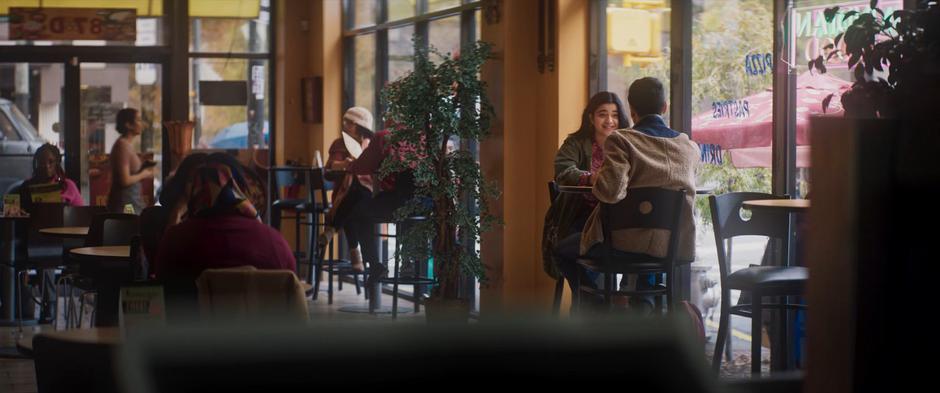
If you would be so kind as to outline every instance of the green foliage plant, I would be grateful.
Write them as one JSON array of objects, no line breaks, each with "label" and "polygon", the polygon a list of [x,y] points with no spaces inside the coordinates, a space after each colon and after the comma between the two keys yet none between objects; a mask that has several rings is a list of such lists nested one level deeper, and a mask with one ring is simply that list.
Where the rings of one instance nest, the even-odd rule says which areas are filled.
[{"label": "green foliage plant", "polygon": [[[835,37],[834,44],[827,45],[824,49],[831,50],[825,58],[821,56],[809,62],[809,67],[822,73],[826,72],[825,61],[840,55],[848,58],[848,67],[853,70],[855,81],[850,89],[840,97],[847,117],[858,118],[904,118],[914,124],[936,130],[940,127],[940,121],[935,112],[935,105],[940,96],[940,7],[936,1],[922,1],[920,8],[911,10],[900,10],[887,14],[877,6],[879,0],[870,0],[870,11],[862,12],[853,10],[842,13],[838,7],[827,8],[824,13],[828,23],[841,15],[843,21],[853,19],[844,33]],[[823,102],[824,109],[829,105],[831,94]],[[840,42],[844,42],[844,54],[840,47]]]},{"label": "green foliage plant", "polygon": [[[380,170],[381,176],[410,170],[415,176],[415,197],[395,213],[396,221],[407,222],[409,217],[422,217],[426,220],[412,220],[399,235],[401,246],[398,257],[405,261],[423,261],[434,258],[434,277],[439,281],[432,292],[432,297],[457,300],[462,278],[471,275],[485,281],[484,268],[473,244],[479,241],[481,233],[498,221],[490,212],[490,202],[497,197],[496,187],[483,178],[479,164],[470,151],[448,148],[448,141],[479,141],[487,135],[493,110],[487,96],[485,83],[479,79],[480,70],[490,53],[490,46],[482,42],[474,43],[457,55],[442,54],[433,48],[426,49],[415,40],[414,70],[386,86],[380,95],[386,108],[385,121],[390,131],[388,143],[396,152],[384,161]],[[441,61],[435,62],[429,58],[431,52]]]}]

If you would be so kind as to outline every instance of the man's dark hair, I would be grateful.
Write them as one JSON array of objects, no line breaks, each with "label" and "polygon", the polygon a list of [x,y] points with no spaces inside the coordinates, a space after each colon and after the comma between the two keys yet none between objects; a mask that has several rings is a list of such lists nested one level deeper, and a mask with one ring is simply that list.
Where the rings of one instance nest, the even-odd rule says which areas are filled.
[{"label": "man's dark hair", "polygon": [[666,103],[666,94],[662,82],[655,78],[651,77],[646,77],[635,80],[628,89],[628,103],[634,111],[640,117],[651,114],[662,114],[663,107]]}]

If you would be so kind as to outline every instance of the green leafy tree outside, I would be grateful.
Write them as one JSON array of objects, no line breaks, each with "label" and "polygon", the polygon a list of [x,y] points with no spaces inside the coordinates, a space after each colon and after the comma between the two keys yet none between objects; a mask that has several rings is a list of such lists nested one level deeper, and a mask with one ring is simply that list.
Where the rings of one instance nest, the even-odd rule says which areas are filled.
[{"label": "green leafy tree outside", "polygon": [[[712,102],[733,99],[740,99],[772,87],[772,76],[769,72],[763,75],[750,75],[745,72],[744,62],[747,55],[771,52],[773,40],[772,15],[772,2],[764,0],[700,0],[693,3],[692,58],[692,102],[693,114],[710,111]],[[736,168],[731,165],[730,158],[725,153],[722,165],[704,164],[698,180],[700,184],[714,186],[716,194],[741,191],[770,192],[770,168]],[[669,87],[669,54],[667,50],[661,62],[630,66],[616,65],[612,67],[619,77],[628,82],[647,76],[657,77]],[[698,212],[708,212],[708,203],[706,198],[696,198]],[[701,214],[705,224],[710,222],[709,214]]]}]

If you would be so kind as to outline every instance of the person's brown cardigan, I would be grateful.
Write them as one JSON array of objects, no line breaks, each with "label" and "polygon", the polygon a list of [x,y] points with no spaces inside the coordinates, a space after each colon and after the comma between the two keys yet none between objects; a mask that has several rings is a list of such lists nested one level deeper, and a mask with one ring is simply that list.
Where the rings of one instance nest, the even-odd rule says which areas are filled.
[{"label": "person's brown cardigan", "polygon": [[[700,149],[685,133],[673,138],[656,137],[631,129],[620,129],[611,134],[604,143],[605,158],[593,187],[593,195],[601,202],[611,204],[621,201],[627,194],[630,188],[659,187],[676,190],[684,188],[687,192],[687,202],[680,219],[678,254],[678,261],[690,262],[694,259],[695,243],[695,228],[693,217],[696,172],[700,164]],[[625,251],[643,253],[657,257],[665,257],[669,238],[669,231],[659,230],[628,229],[611,232],[614,248]],[[595,208],[588,220],[581,238],[581,253],[585,254],[594,245],[604,241],[599,213],[600,208]]]}]

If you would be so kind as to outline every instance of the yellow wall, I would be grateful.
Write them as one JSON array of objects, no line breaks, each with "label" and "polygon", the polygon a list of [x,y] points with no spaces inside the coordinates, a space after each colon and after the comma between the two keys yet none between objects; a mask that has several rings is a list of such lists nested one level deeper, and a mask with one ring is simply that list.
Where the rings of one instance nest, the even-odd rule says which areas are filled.
[{"label": "yellow wall", "polygon": [[488,82],[496,113],[492,136],[481,145],[481,162],[486,176],[496,181],[503,193],[496,209],[503,219],[504,225],[484,235],[483,255],[490,281],[482,290],[481,309],[484,315],[505,311],[526,310],[547,311],[551,304],[554,282],[543,272],[540,252],[542,223],[549,204],[546,185],[553,177],[552,160],[565,135],[578,127],[581,112],[588,99],[588,2],[576,0],[561,0],[557,2],[556,53],[565,53],[564,57],[556,58],[556,70],[539,74],[537,65],[538,47],[538,19],[534,15],[539,6],[536,0],[501,1],[500,20],[494,25],[484,21],[482,39],[494,44],[494,58],[484,68],[483,76]]},{"label": "yellow wall", "polygon": [[[276,121],[276,163],[281,166],[288,160],[310,164],[315,164],[314,152],[319,150],[325,161],[326,148],[339,135],[341,114],[342,57],[341,22],[341,1],[293,1],[279,0],[277,10],[276,53],[276,74],[275,93],[278,98],[275,111]],[[301,82],[303,77],[323,76],[323,124],[306,123],[302,122],[301,101]],[[282,233],[293,248],[295,239],[293,221],[283,220]],[[303,233],[300,239],[306,239]]]},{"label": "yellow wall", "polygon": [[[339,136],[341,113],[342,59],[341,21],[341,1],[290,1],[280,0],[278,4],[277,45],[276,55],[278,104],[276,110],[278,130],[277,161],[282,165],[287,159],[312,164],[315,150],[319,150],[323,154],[331,141]],[[323,76],[323,124],[302,123],[301,100],[301,82],[303,77]]]}]

